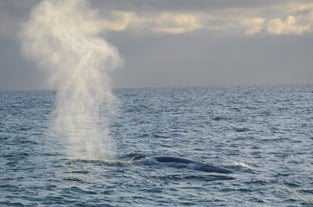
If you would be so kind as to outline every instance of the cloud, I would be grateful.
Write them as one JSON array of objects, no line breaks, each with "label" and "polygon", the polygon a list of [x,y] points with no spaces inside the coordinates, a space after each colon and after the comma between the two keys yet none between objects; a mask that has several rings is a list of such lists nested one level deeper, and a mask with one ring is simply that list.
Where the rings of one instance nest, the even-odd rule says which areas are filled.
[{"label": "cloud", "polygon": [[[196,3],[190,3],[190,1],[182,0],[183,3],[178,5],[164,0],[149,1],[149,2],[143,0],[131,2],[125,0],[117,2],[112,0],[106,1],[91,1],[91,4],[97,8],[98,14],[103,20],[95,22],[82,22],[83,26],[87,26],[94,30],[103,30],[117,32],[133,32],[143,34],[152,33],[177,35],[201,30],[209,33],[230,34],[257,35],[261,34],[278,35],[298,35],[313,32],[313,3],[304,0],[291,3],[283,0],[271,1],[262,1],[254,2],[242,0],[237,0],[231,3],[225,0],[217,1],[214,3],[202,0],[196,0]],[[18,29],[22,21],[26,18],[32,5],[39,1],[37,0],[29,0],[30,4],[23,1],[22,7],[18,0],[12,0],[10,4],[5,1],[0,3],[0,37],[10,38]]]},{"label": "cloud", "polygon": [[300,35],[306,33],[312,32],[313,26],[313,3],[292,3],[284,4],[280,1],[280,5],[273,5],[256,8],[229,8],[213,10],[206,12],[201,10],[183,11],[171,11],[163,12],[158,10],[152,12],[118,11],[113,11],[111,15],[105,18],[103,25],[108,31],[134,31],[160,33],[171,34],[180,34],[198,31],[199,30],[205,30],[209,32],[218,32],[232,34],[237,32],[248,35],[266,34],[275,35]]},{"label": "cloud", "polygon": [[299,22],[298,19],[300,19],[295,17],[291,15],[284,20],[277,18],[269,20],[266,26],[266,31],[272,34],[278,35],[287,34],[293,34],[297,35],[302,34],[311,30],[311,25],[302,25],[297,22]]},{"label": "cloud", "polygon": [[190,14],[178,14],[164,13],[166,14],[162,14],[155,19],[155,26],[153,29],[154,31],[162,33],[178,34],[190,32],[203,28],[202,24],[201,24],[199,19],[197,16]]},{"label": "cloud", "polygon": [[270,7],[254,13],[259,17],[247,17],[242,20],[241,23],[245,30],[245,34],[250,35],[264,34],[279,35],[299,35],[312,32],[313,26],[313,3],[304,4],[306,3],[291,3],[284,5]]},{"label": "cloud", "polygon": [[118,31],[124,31],[128,29],[146,31],[160,33],[174,34],[178,34],[190,32],[203,28],[201,24],[200,19],[195,15],[188,13],[178,13],[180,14],[172,13],[163,13],[155,15],[140,16],[133,12],[128,12],[116,11],[111,14],[111,19],[107,19],[103,21],[103,25],[107,30]]},{"label": "cloud", "polygon": [[137,15],[137,14],[133,12],[117,11],[113,11],[111,17],[109,18],[104,20],[102,24],[105,29],[115,31],[123,31],[131,27],[137,27],[147,21]]},{"label": "cloud", "polygon": [[13,40],[17,38],[17,33],[21,25],[21,22],[26,18],[29,13],[29,11],[33,5],[36,1],[36,0],[21,1],[19,0],[11,0],[9,1],[0,1],[0,39],[9,39]]},{"label": "cloud", "polygon": [[263,18],[253,18],[249,19],[244,19],[242,22],[243,25],[247,27],[246,31],[244,32],[248,35],[253,35],[258,33],[262,31],[264,27],[265,21]]},{"label": "cloud", "polygon": [[248,35],[255,35],[259,33],[264,33],[276,35],[300,35],[306,33],[311,32],[313,24],[313,22],[310,24],[300,23],[303,22],[300,17],[295,17],[291,15],[290,15],[284,20],[279,18],[267,19],[267,20],[263,18],[254,18],[241,21],[243,25],[246,26],[246,31],[244,32]]},{"label": "cloud", "polygon": [[4,11],[5,12],[0,12],[0,38],[7,38],[12,39],[16,38],[16,32],[18,29],[20,25],[21,19],[17,17],[10,15],[8,12]]}]

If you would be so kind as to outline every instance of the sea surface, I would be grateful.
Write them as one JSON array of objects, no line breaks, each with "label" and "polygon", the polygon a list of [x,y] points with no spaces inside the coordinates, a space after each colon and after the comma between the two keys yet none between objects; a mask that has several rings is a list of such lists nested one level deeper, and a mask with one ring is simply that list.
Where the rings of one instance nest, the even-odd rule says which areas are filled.
[{"label": "sea surface", "polygon": [[[101,112],[102,122],[108,122],[111,140],[114,144],[112,150],[117,155],[112,159],[98,159],[72,158],[67,156],[64,137],[50,137],[47,132],[52,121],[56,98],[55,91],[0,91],[0,206],[135,206],[309,206],[313,206],[313,85],[281,86],[267,86],[217,87],[125,89],[113,90],[118,102],[115,113]],[[152,156],[169,156],[180,157],[229,169],[235,172],[228,175],[197,171],[191,168],[159,163],[147,164],[139,160]]]}]

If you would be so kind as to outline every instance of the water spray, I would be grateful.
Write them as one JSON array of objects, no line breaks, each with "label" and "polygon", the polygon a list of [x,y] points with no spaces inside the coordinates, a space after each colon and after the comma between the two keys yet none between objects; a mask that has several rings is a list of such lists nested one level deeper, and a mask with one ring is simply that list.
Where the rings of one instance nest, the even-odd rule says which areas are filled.
[{"label": "water spray", "polygon": [[77,158],[93,158],[101,156],[108,158],[113,154],[107,123],[99,118],[100,109],[105,106],[109,107],[114,99],[111,90],[111,84],[108,72],[116,68],[120,63],[120,58],[117,49],[100,36],[103,34],[103,25],[97,15],[96,11],[91,9],[87,0],[43,0],[33,9],[30,18],[24,25],[21,33],[22,45],[22,50],[25,55],[33,60],[38,64],[40,68],[48,72],[49,80],[53,87],[57,90],[56,105],[54,112],[55,116],[51,129],[55,135],[65,140],[66,147],[68,155]]}]

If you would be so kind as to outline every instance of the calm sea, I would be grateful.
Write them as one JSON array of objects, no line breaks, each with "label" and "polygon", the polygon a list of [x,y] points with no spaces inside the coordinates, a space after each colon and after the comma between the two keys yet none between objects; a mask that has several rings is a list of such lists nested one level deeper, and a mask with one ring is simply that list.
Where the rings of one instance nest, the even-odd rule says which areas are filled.
[{"label": "calm sea", "polygon": [[[0,206],[153,206],[313,206],[313,85],[303,85],[301,86],[265,86],[190,88],[120,89],[113,91],[118,101],[118,108],[115,113],[104,113],[100,116],[108,125],[116,156],[113,160],[101,159],[72,159],[66,155],[63,137],[49,137],[47,132],[52,121],[56,95],[54,91],[0,92]],[[190,169],[159,164],[149,165],[133,161],[147,156],[170,156],[181,157],[230,169],[234,171],[229,178],[210,173]]]}]

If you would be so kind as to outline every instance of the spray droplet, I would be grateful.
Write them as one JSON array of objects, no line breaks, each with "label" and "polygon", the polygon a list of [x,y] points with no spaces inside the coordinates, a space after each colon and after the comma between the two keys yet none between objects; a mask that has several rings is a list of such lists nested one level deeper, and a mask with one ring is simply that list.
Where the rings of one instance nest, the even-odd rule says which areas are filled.
[{"label": "spray droplet", "polygon": [[21,34],[22,42],[22,50],[25,55],[38,63],[39,67],[48,72],[52,86],[57,89],[57,99],[55,111],[55,119],[52,125],[51,130],[56,133],[61,139],[65,140],[67,151],[69,155],[77,158],[93,158],[101,156],[108,156],[112,155],[109,136],[108,125],[104,120],[100,119],[99,114],[104,106],[109,107],[114,98],[111,91],[110,77],[108,75],[108,71],[116,68],[121,62],[117,49],[100,36],[104,28],[97,16],[95,11],[89,8],[88,0],[43,0],[32,11],[30,19],[23,25],[23,29]]}]

